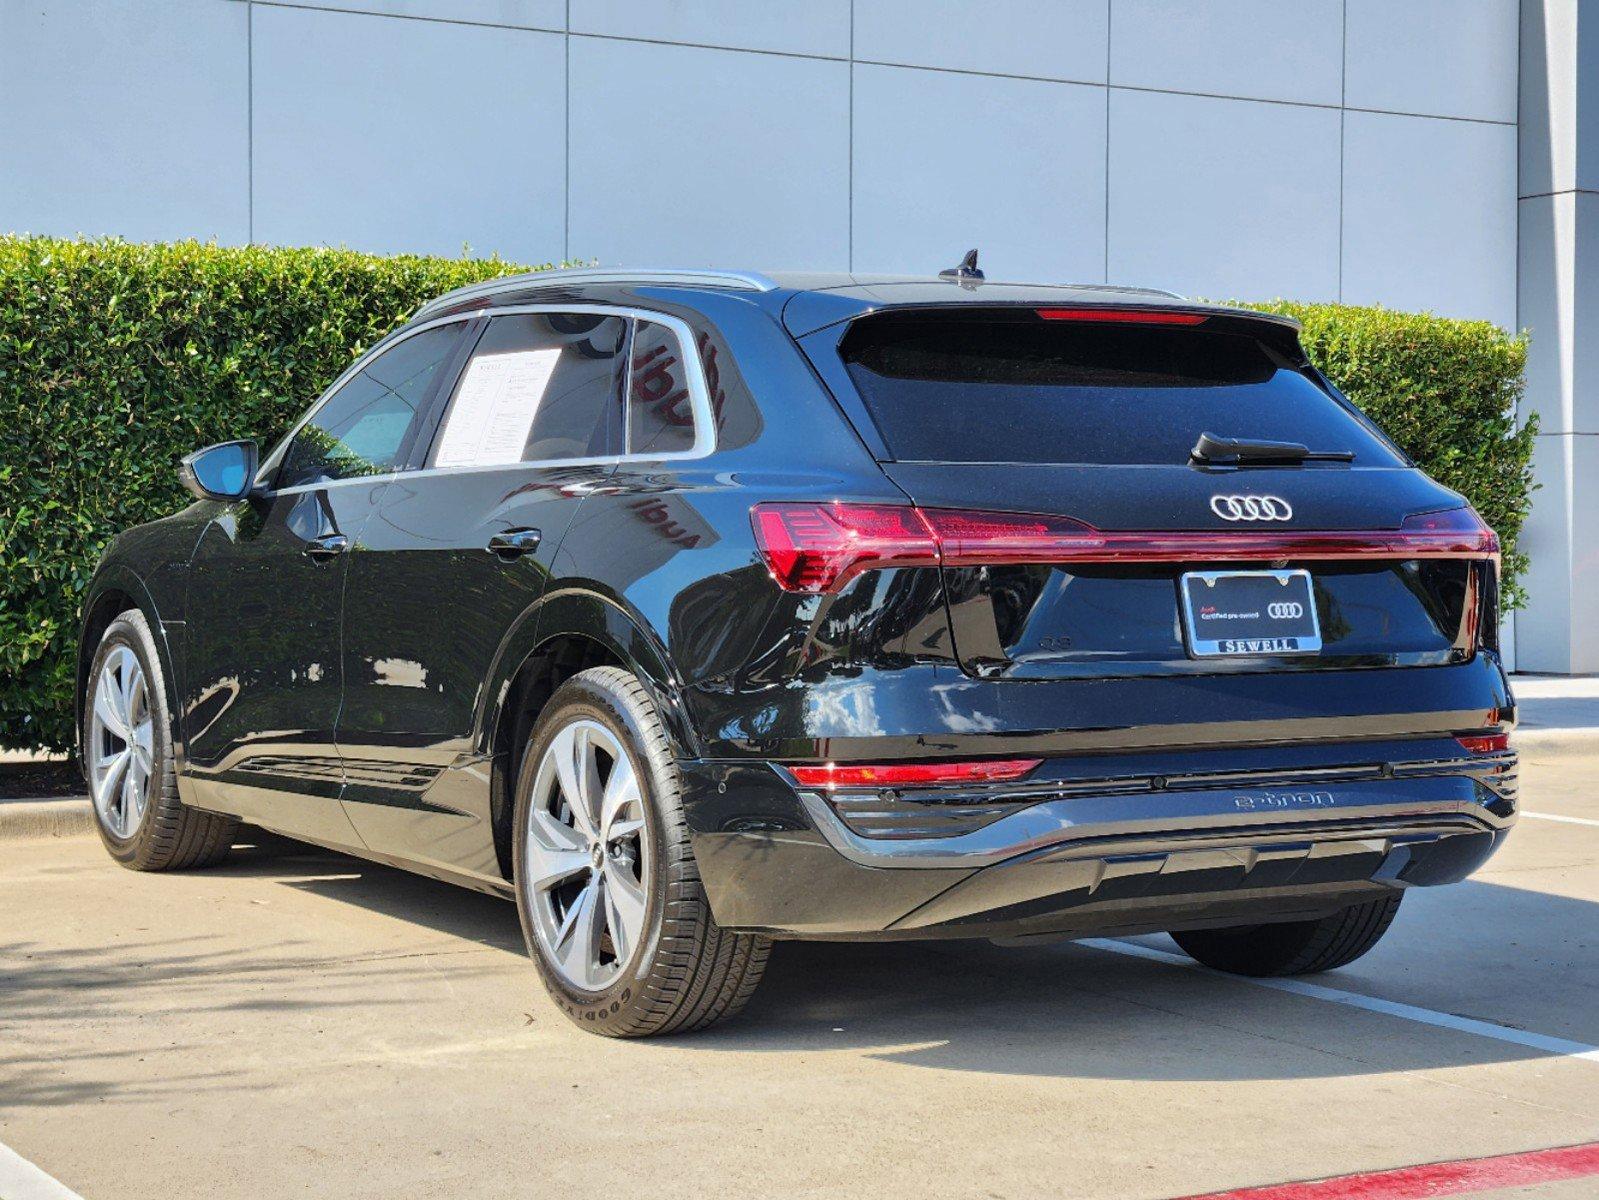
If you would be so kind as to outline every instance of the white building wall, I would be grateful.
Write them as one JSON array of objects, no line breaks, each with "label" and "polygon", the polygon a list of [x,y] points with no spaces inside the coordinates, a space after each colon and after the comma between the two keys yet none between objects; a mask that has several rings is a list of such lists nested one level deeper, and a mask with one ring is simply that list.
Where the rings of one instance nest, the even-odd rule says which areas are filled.
[{"label": "white building wall", "polygon": [[0,230],[69,235],[114,233],[134,240],[166,240],[197,236],[241,243],[250,237],[250,14],[245,6],[220,0],[153,0],[149,3],[52,3],[0,0]]},{"label": "white building wall", "polygon": [[1517,0],[843,0],[0,0],[0,230],[344,245],[373,251],[498,252],[511,259],[924,271],[948,264],[974,244],[995,276],[1149,283],[1207,296],[1379,302],[1515,323]]},{"label": "white building wall", "polygon": [[[497,250],[511,259],[544,261],[565,237],[565,38],[561,33],[262,6],[250,15],[251,207],[253,239],[277,244],[330,243],[380,251],[459,255],[465,245]],[[502,105],[507,121],[494,117]]]}]

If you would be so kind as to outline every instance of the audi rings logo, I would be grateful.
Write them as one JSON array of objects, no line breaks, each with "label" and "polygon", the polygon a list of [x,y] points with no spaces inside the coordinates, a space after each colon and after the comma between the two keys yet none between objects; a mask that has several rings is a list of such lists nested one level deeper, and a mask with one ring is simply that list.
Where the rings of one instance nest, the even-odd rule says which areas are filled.
[{"label": "audi rings logo", "polygon": [[1268,616],[1274,619],[1296,619],[1304,616],[1304,610],[1302,604],[1295,602],[1271,602],[1267,608]]},{"label": "audi rings logo", "polygon": [[1229,495],[1217,494],[1210,499],[1210,507],[1217,516],[1228,522],[1251,521],[1289,521],[1293,516],[1292,508],[1285,499],[1268,495]]}]

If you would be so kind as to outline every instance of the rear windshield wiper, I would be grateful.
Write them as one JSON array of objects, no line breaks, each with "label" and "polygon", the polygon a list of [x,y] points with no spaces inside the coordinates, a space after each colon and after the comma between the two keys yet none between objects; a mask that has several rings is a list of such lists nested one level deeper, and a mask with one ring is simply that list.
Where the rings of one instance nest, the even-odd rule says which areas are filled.
[{"label": "rear windshield wiper", "polygon": [[1191,461],[1213,465],[1290,465],[1310,461],[1354,461],[1354,451],[1343,450],[1327,451],[1311,451],[1305,444],[1258,439],[1220,437],[1203,431],[1190,453]]}]

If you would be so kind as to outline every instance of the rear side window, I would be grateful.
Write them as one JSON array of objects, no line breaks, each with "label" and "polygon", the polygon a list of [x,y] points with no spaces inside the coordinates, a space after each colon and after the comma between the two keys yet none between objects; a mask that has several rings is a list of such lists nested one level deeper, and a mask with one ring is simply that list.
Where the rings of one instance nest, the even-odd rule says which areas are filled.
[{"label": "rear side window", "polygon": [[1314,451],[1353,451],[1357,465],[1399,465],[1399,460],[1375,433],[1274,350],[1246,333],[1211,329],[1045,320],[1030,308],[1003,312],[898,312],[862,318],[851,327],[840,346],[849,372],[893,459],[904,461],[1145,464],[1185,464],[1200,433],[1304,443]]},{"label": "rear side window", "polygon": [[630,365],[630,385],[627,417],[629,454],[648,456],[691,451],[695,443],[695,423],[683,353],[673,332],[659,323],[640,319],[636,326]]},{"label": "rear side window", "polygon": [[605,457],[621,453],[628,320],[618,316],[578,312],[512,314],[491,319],[456,386],[437,439],[433,466],[477,466]]}]

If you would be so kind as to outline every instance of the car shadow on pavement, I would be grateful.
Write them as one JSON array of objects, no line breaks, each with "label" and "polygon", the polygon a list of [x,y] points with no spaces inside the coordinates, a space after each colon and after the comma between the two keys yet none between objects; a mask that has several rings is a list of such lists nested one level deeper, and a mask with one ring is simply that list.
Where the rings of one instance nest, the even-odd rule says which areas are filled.
[{"label": "car shadow on pavement", "polygon": [[[696,1036],[666,1042],[687,1050],[782,1051],[863,1050],[900,1063],[946,1070],[1166,1080],[1297,1078],[1380,1073],[1549,1057],[1537,1049],[1274,991],[1216,973],[1128,957],[1072,943],[1003,948],[984,941],[777,944],[764,984],[741,1019]],[[1412,892],[1387,938],[1365,958],[1345,969],[1313,977],[1316,984],[1590,1044],[1599,1043],[1599,1007],[1592,1003],[1592,981],[1599,975],[1599,904],[1478,880]],[[224,870],[283,877],[283,883],[507,952],[524,953],[515,911],[506,901],[268,836]],[[1165,937],[1144,940],[1172,951]]]},{"label": "car shadow on pavement", "polygon": [[286,885],[391,915],[490,948],[521,953],[526,952],[514,905],[507,900],[429,878],[422,875],[322,849],[252,828],[244,830],[227,862],[216,869],[217,873],[281,879]]}]

